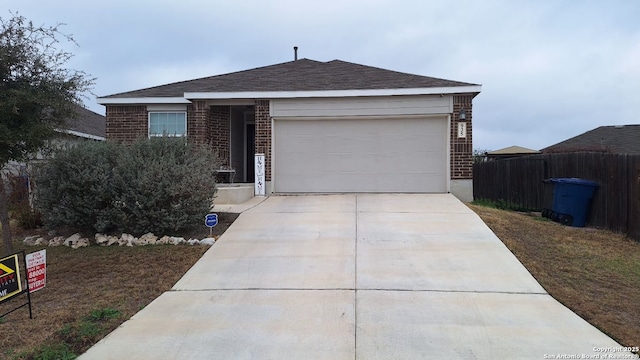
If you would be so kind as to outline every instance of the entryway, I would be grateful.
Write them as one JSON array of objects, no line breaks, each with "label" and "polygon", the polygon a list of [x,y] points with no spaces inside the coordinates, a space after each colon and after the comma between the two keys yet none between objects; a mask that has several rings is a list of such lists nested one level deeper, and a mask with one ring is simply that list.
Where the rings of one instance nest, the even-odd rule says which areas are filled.
[{"label": "entryway", "polygon": [[232,168],[236,170],[235,175],[234,182],[239,183],[254,183],[255,131],[255,105],[235,105],[230,107],[230,163]]}]

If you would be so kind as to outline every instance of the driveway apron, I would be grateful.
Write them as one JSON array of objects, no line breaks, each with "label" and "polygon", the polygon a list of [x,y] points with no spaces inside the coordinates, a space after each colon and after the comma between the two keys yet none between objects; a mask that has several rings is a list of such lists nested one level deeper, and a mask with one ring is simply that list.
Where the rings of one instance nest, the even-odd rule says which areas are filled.
[{"label": "driveway apron", "polygon": [[619,345],[549,296],[546,292],[474,212],[450,194],[346,194],[307,196],[273,196],[242,214],[224,234],[170,291],[166,292],[86,352],[80,359],[424,359],[538,359],[597,355],[596,348],[613,348]]}]

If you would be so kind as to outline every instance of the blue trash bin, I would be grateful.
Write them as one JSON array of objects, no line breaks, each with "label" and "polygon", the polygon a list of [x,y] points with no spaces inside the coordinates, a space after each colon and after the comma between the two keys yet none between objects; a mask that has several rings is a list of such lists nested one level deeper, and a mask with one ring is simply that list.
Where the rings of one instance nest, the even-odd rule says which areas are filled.
[{"label": "blue trash bin", "polygon": [[591,201],[599,185],[595,182],[576,178],[553,178],[548,180],[554,184],[553,195],[552,219],[566,225],[577,227],[584,227],[586,223],[590,208]]}]

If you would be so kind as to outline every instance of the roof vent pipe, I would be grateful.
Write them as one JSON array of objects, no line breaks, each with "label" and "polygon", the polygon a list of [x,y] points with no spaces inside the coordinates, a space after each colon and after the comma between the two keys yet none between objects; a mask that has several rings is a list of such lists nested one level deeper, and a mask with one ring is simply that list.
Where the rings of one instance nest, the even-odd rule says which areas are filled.
[{"label": "roof vent pipe", "polygon": [[298,47],[296,46],[293,47],[294,51],[294,61],[297,61],[298,59],[297,50],[298,52]]}]

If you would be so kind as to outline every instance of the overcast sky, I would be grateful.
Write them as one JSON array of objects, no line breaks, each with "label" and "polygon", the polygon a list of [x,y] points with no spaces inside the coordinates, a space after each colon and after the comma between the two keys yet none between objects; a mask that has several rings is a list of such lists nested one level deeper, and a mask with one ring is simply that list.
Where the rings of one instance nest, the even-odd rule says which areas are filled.
[{"label": "overcast sky", "polygon": [[[530,1],[496,0],[465,1],[343,0],[306,1],[302,0],[223,1],[219,0],[105,0],[1,0],[0,17],[5,18],[16,12],[39,25],[67,24],[61,30],[73,35],[80,47],[64,44],[64,48],[76,55],[68,66],[86,72],[97,78],[93,93],[101,96],[179,81],[259,67],[293,60],[293,45],[299,46],[299,57],[322,61],[336,59],[403,72],[480,84],[483,91],[474,99],[473,118],[474,149],[494,150],[514,145],[540,149],[602,125],[639,124],[640,84],[640,0],[534,0]],[[104,115],[104,107],[97,104],[93,94],[85,103],[92,110]]]}]

